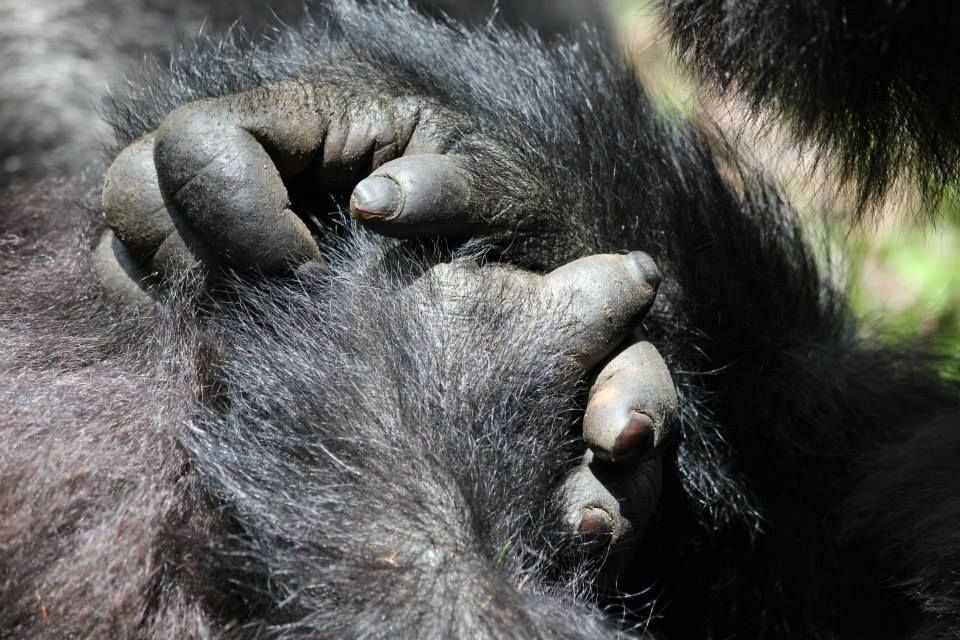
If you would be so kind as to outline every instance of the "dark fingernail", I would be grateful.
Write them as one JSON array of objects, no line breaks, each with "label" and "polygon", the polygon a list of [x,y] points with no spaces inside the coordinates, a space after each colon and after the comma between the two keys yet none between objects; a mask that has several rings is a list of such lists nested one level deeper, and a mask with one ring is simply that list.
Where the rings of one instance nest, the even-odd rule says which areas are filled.
[{"label": "dark fingernail", "polygon": [[633,411],[626,426],[615,439],[611,452],[611,462],[621,462],[647,452],[655,446],[655,431],[653,420],[645,413]]},{"label": "dark fingernail", "polygon": [[660,271],[653,259],[647,254],[641,251],[632,251],[624,257],[627,266],[633,276],[643,283],[647,284],[655,290],[658,288],[662,280],[662,276]]},{"label": "dark fingernail", "polygon": [[350,202],[350,208],[353,215],[359,220],[378,219],[385,219],[394,216],[399,212],[402,201],[401,191],[396,182],[389,178],[381,176],[371,176],[360,182],[353,191]]},{"label": "dark fingernail", "polygon": [[613,532],[613,520],[609,513],[603,509],[596,507],[584,507],[581,511],[581,518],[577,533],[587,542],[592,543],[608,542],[612,536]]}]

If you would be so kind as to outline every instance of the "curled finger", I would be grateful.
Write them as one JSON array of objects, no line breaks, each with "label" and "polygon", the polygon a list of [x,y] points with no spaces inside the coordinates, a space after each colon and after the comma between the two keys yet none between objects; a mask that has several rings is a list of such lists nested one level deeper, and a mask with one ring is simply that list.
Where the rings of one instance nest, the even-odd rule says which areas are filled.
[{"label": "curled finger", "polygon": [[654,346],[646,341],[639,341],[630,345],[607,363],[599,373],[591,390],[583,422],[583,439],[601,460],[619,463],[634,460],[663,450],[675,431],[678,407],[676,390],[667,366]]},{"label": "curled finger", "polygon": [[658,456],[636,465],[610,465],[599,460],[588,450],[579,463],[565,479],[563,492],[568,524],[594,554],[603,554],[603,577],[613,580],[630,562],[636,554],[640,540],[658,502],[662,479],[662,461]]}]

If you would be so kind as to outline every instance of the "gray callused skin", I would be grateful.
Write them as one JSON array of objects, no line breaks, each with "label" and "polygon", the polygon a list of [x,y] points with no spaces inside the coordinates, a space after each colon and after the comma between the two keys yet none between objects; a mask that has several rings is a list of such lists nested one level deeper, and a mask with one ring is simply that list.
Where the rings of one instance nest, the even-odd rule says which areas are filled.
[{"label": "gray callused skin", "polygon": [[[520,222],[496,211],[495,195],[474,186],[485,182],[465,155],[449,151],[450,139],[469,130],[463,119],[420,100],[340,97],[335,89],[285,83],[231,96],[187,104],[169,114],[158,129],[122,150],[107,173],[101,200],[113,236],[102,241],[96,257],[104,284],[126,298],[136,300],[138,288],[131,283],[149,272],[165,278],[189,269],[224,268],[280,274],[322,259],[320,249],[305,223],[291,209],[286,183],[297,176],[333,188],[353,184],[350,211],[359,222],[382,234],[401,237],[439,235],[458,238],[489,234]],[[651,258],[640,251],[622,255],[597,255],[575,260],[542,276],[509,267],[485,266],[501,271],[509,286],[528,290],[555,307],[570,335],[568,354],[585,375],[600,367],[590,394],[583,423],[584,457],[570,473],[563,490],[570,526],[606,556],[605,576],[613,576],[628,563],[659,496],[663,453],[677,412],[677,395],[669,372],[653,346],[639,338],[635,330],[652,305],[662,276]],[[441,265],[433,270],[450,284],[445,295],[455,300],[458,280],[470,277],[470,267]]]}]

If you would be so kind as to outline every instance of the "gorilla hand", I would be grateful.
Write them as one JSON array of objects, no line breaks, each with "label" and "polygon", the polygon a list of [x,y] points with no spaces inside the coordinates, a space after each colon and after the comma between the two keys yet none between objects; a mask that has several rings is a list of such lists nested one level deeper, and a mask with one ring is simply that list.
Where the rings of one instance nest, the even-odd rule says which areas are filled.
[{"label": "gorilla hand", "polygon": [[[462,296],[469,300],[471,287],[503,285],[508,294],[531,293],[536,299],[529,313],[549,313],[559,324],[544,323],[544,327],[559,326],[564,351],[571,356],[578,370],[585,375],[602,364],[590,392],[583,421],[583,438],[589,449],[567,478],[561,496],[572,531],[579,533],[591,550],[605,554],[604,578],[611,579],[629,563],[660,494],[663,453],[672,441],[677,419],[677,395],[668,369],[654,347],[633,330],[652,306],[661,275],[650,257],[640,251],[624,255],[596,255],[578,259],[543,276],[507,267],[483,267],[485,272],[495,268],[497,281],[492,285],[488,277],[480,278],[478,270],[445,264],[430,270],[431,281],[440,282],[439,297],[455,306]],[[630,345],[616,353],[626,339]]]},{"label": "gorilla hand", "polygon": [[[289,82],[234,95],[190,103],[168,114],[158,129],[123,149],[107,172],[103,192],[105,219],[119,243],[113,243],[117,263],[101,267],[108,275],[120,266],[134,279],[146,272],[167,276],[200,262],[243,270],[283,272],[321,256],[308,226],[291,208],[287,185],[294,181],[316,198],[352,188],[363,176],[403,154],[442,157],[467,128],[464,118],[414,98],[361,97],[348,88],[325,87]],[[424,209],[455,201],[462,207],[455,217],[455,228],[469,234],[462,213],[472,206],[458,200],[467,187],[449,188],[447,182],[461,177],[445,162],[425,164],[419,173],[405,172],[404,216],[425,216]],[[368,181],[359,196],[374,194]],[[434,228],[448,233],[454,227],[437,224]],[[371,210],[379,204],[359,197]]]}]

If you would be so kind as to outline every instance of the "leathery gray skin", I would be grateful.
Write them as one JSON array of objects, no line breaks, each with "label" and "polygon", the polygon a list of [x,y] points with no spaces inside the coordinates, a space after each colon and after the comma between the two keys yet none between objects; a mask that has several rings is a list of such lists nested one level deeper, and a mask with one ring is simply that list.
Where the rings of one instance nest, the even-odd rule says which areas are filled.
[{"label": "leathery gray skin", "polygon": [[[497,210],[496,195],[476,186],[484,183],[466,156],[449,152],[450,142],[470,127],[464,118],[418,99],[344,98],[335,92],[297,83],[282,83],[231,96],[190,103],[170,113],[158,128],[122,150],[107,172],[101,200],[109,227],[96,250],[103,285],[137,304],[150,305],[148,291],[137,284],[146,274],[162,277],[205,267],[283,274],[322,260],[321,250],[307,225],[290,207],[286,181],[305,174],[333,190],[355,182],[349,202],[353,217],[377,232],[401,237],[438,235],[457,238],[502,232],[521,222]],[[502,270],[510,285],[535,292],[562,310],[564,323],[573,328],[569,354],[586,375],[595,375],[583,422],[584,457],[571,471],[563,491],[569,525],[605,558],[603,578],[613,580],[629,563],[660,493],[663,453],[668,450],[677,415],[677,394],[663,358],[634,330],[653,303],[662,276],[650,257],[640,251],[624,255],[597,255],[573,261],[542,276],[510,267],[486,266]],[[470,274],[462,268],[448,268],[443,277],[451,282],[445,294],[456,300],[457,282]]]}]

